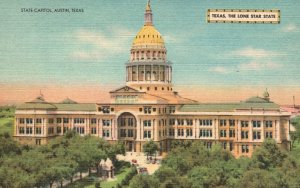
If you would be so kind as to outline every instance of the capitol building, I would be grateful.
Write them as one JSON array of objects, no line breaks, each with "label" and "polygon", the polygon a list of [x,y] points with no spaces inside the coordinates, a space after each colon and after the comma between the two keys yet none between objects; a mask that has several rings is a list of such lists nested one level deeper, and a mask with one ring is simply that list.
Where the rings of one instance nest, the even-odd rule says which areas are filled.
[{"label": "capitol building", "polygon": [[90,135],[102,138],[110,142],[123,141],[127,151],[139,152],[143,151],[143,144],[150,140],[154,141],[158,144],[161,153],[169,151],[173,140],[183,141],[188,140],[200,140],[208,149],[217,144],[229,151],[236,157],[243,156],[251,156],[256,147],[260,146],[263,141],[268,138],[274,139],[280,147],[290,150],[290,139],[289,135],[290,127],[290,113],[281,110],[279,105],[271,101],[269,94],[266,90],[261,97],[255,96],[236,103],[203,103],[183,97],[175,91],[172,82],[172,64],[167,57],[167,51],[163,37],[153,25],[153,16],[149,1],[144,14],[145,23],[134,38],[131,46],[129,60],[126,64],[126,81],[125,85],[110,92],[110,102],[104,103],[79,103],[68,98],[60,102],[47,102],[42,95],[32,101],[24,103],[18,106],[15,113],[14,138],[23,144],[30,144],[35,145],[46,144],[50,139],[64,134],[69,130],[74,130],[81,135]]}]

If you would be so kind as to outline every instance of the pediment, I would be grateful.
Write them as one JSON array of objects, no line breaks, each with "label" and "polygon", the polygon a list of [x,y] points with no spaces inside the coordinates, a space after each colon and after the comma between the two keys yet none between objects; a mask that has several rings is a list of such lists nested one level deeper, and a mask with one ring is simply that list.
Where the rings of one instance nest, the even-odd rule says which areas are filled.
[{"label": "pediment", "polygon": [[110,91],[110,93],[145,93],[143,92],[142,92],[131,87],[127,86],[123,86],[123,87],[117,89],[113,91]]}]

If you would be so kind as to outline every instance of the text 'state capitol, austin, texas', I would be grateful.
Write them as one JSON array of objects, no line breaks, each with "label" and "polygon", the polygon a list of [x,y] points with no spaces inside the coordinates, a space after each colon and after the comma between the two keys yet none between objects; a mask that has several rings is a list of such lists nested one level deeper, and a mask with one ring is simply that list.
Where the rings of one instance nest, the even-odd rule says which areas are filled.
[{"label": "text 'state capitol, austin, texas'", "polygon": [[290,114],[281,110],[278,105],[270,101],[269,93],[265,92],[262,97],[252,97],[241,102],[233,103],[203,103],[182,97],[174,90],[172,83],[172,65],[167,59],[167,52],[163,38],[153,25],[152,10],[148,2],[144,16],[145,22],[143,26],[134,38],[130,52],[130,59],[126,66],[126,85],[120,88],[110,92],[111,101],[107,103],[78,103],[68,98],[58,103],[47,102],[41,95],[32,101],[21,104],[16,108],[15,119],[14,136],[20,143],[33,144],[45,144],[52,138],[63,134],[68,130],[73,129],[81,135],[90,135],[101,137],[109,142],[124,141],[127,151],[134,151],[139,152],[143,150],[143,144],[150,140],[154,141],[159,144],[160,152],[167,152],[173,140],[201,140],[209,149],[215,144],[219,144],[225,149],[231,151],[234,156],[251,156],[253,150],[267,138],[272,138],[283,148],[289,149],[290,145],[289,130],[289,125]]}]

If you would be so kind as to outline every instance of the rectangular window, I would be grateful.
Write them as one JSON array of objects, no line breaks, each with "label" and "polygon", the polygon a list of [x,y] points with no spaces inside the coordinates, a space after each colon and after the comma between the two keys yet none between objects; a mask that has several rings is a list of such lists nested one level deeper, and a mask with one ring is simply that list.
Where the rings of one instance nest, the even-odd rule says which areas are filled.
[{"label": "rectangular window", "polygon": [[252,124],[254,128],[260,128],[261,126],[261,121],[255,121],[257,120],[253,121],[252,120]]},{"label": "rectangular window", "polygon": [[241,121],[241,127],[248,127],[249,122],[247,121]]},{"label": "rectangular window", "polygon": [[184,125],[184,119],[177,119],[177,124],[180,125]]},{"label": "rectangular window", "polygon": [[273,138],[273,134],[272,131],[268,131],[264,134],[267,135],[264,137],[269,138]]},{"label": "rectangular window", "polygon": [[25,128],[23,127],[19,127],[19,134],[25,134]]},{"label": "rectangular window", "polygon": [[193,130],[191,129],[186,129],[186,136],[193,136]]},{"label": "rectangular window", "polygon": [[31,118],[26,118],[26,124],[33,124],[33,119]]},{"label": "rectangular window", "polygon": [[49,118],[48,121],[49,124],[53,124],[54,123],[54,119],[53,118]]},{"label": "rectangular window", "polygon": [[110,135],[110,131],[108,130],[103,130],[103,137],[109,137]]},{"label": "rectangular window", "polygon": [[69,118],[63,118],[63,123],[69,123]]},{"label": "rectangular window", "polygon": [[36,120],[36,124],[41,124],[42,123],[42,119],[41,118],[37,118]]},{"label": "rectangular window", "polygon": [[110,122],[112,121],[103,119],[102,122],[103,126],[110,126]]},{"label": "rectangular window", "polygon": [[175,125],[175,119],[169,119],[169,125]]},{"label": "rectangular window", "polygon": [[233,149],[233,144],[234,143],[230,142],[230,151],[234,150]]},{"label": "rectangular window", "polygon": [[101,110],[102,110],[103,113],[108,114],[110,113],[110,106],[102,106]]},{"label": "rectangular window", "polygon": [[57,118],[56,121],[59,125],[62,121],[62,119],[61,118]]},{"label": "rectangular window", "polygon": [[74,124],[84,124],[85,123],[85,119],[83,118],[74,118]]},{"label": "rectangular window", "polygon": [[91,134],[97,134],[97,130],[96,127],[92,127],[90,131],[91,131]]},{"label": "rectangular window", "polygon": [[128,129],[128,137],[134,137],[134,131],[132,129]]},{"label": "rectangular window", "polygon": [[242,145],[242,153],[249,153],[249,145]]},{"label": "rectangular window", "polygon": [[241,139],[248,139],[248,131],[241,131]]},{"label": "rectangular window", "polygon": [[134,126],[134,119],[132,118],[128,118],[128,126],[132,126],[130,127]]},{"label": "rectangular window", "polygon": [[222,119],[218,122],[220,122],[220,126],[226,126],[226,120],[224,119]]},{"label": "rectangular window", "polygon": [[229,121],[229,126],[235,126],[235,120],[231,119]]},{"label": "rectangular window", "polygon": [[24,118],[20,118],[19,121],[20,124],[25,124],[25,119]]},{"label": "rectangular window", "polygon": [[56,131],[59,135],[61,132],[61,127],[57,127],[57,131]]},{"label": "rectangular window", "polygon": [[54,128],[53,127],[49,127],[48,130],[48,134],[53,134],[54,132]]},{"label": "rectangular window", "polygon": [[144,107],[144,113],[147,114],[151,114],[151,107]]},{"label": "rectangular window", "polygon": [[91,124],[97,124],[97,119],[95,118],[91,118]]},{"label": "rectangular window", "polygon": [[253,139],[261,139],[261,132],[259,131],[254,131],[253,134]]},{"label": "rectangular window", "polygon": [[193,120],[191,119],[186,119],[187,125],[193,125]]},{"label": "rectangular window", "polygon": [[35,134],[42,134],[42,128],[40,127],[36,127],[35,130]]},{"label": "rectangular window", "polygon": [[220,137],[226,137],[226,130],[220,130]]},{"label": "rectangular window", "polygon": [[273,122],[271,121],[265,121],[265,127],[268,128],[272,128],[273,124]]},{"label": "rectangular window", "polygon": [[151,138],[151,131],[144,131],[144,138]]},{"label": "rectangular window", "polygon": [[151,120],[144,120],[143,123],[144,127],[151,127]]},{"label": "rectangular window", "polygon": [[32,134],[32,127],[26,127],[26,134]]},{"label": "rectangular window", "polygon": [[85,128],[83,127],[77,127],[75,128],[77,133],[81,134],[85,134]]},{"label": "rectangular window", "polygon": [[229,137],[235,137],[235,130],[231,129],[230,131],[229,129]]},{"label": "rectangular window", "polygon": [[69,128],[67,127],[63,127],[63,133],[66,133],[67,132]]}]

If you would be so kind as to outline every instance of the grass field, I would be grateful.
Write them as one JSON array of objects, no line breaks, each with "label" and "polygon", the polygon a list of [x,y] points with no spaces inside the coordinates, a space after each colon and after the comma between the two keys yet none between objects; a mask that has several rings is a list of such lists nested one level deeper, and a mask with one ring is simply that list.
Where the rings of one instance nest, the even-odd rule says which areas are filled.
[{"label": "grass field", "polygon": [[7,132],[12,135],[14,122],[14,117],[15,107],[11,106],[0,106],[0,134]]},{"label": "grass field", "polygon": [[14,118],[10,117],[9,118],[5,117],[6,118],[0,118],[0,134],[7,132],[11,135],[12,135],[13,130]]}]

